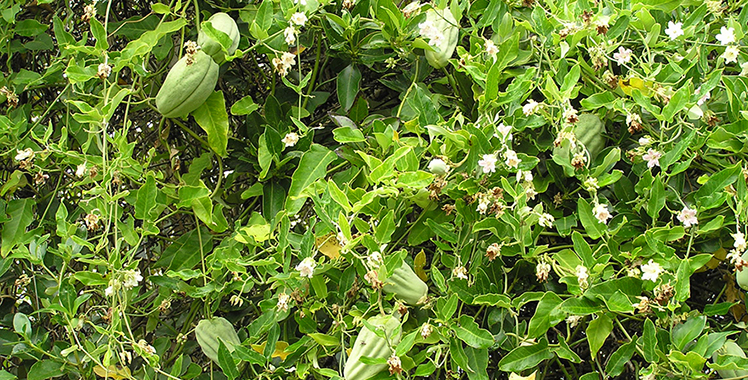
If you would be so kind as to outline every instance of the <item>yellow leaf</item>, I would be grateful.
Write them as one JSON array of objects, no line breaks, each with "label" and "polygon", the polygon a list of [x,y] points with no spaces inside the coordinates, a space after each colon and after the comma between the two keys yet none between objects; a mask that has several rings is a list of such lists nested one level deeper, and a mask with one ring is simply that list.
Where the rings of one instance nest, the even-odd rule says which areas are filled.
[{"label": "yellow leaf", "polygon": [[525,376],[521,376],[515,373],[511,373],[509,377],[509,380],[535,380],[537,371],[536,371],[531,374],[531,375],[524,377]]},{"label": "yellow leaf", "polygon": [[712,257],[709,262],[708,262],[702,267],[695,271],[698,272],[696,273],[706,271],[708,267],[708,269],[714,269],[719,266],[720,262],[726,259],[727,252],[724,248],[720,248],[714,252]]},{"label": "yellow leaf", "polygon": [[619,79],[619,85],[625,94],[631,96],[633,89],[638,89],[645,96],[651,96],[652,90],[651,91],[654,82],[650,81],[645,81],[641,79],[636,77],[631,78],[626,80]]},{"label": "yellow leaf", "polygon": [[95,374],[106,379],[106,378],[110,378],[115,380],[130,379],[132,378],[130,370],[126,367],[122,367],[111,365],[108,368],[108,370],[102,367],[97,365],[94,369]]},{"label": "yellow leaf", "polygon": [[[275,350],[271,356],[272,357],[279,357],[283,362],[290,353],[284,350],[290,345],[284,341],[278,341],[275,346]],[[252,349],[261,354],[264,354],[264,350],[267,342],[264,342],[260,345],[252,344]]]},{"label": "yellow leaf", "polygon": [[331,232],[326,235],[321,237],[317,237],[315,241],[315,247],[323,254],[333,260],[339,258],[342,247],[340,243],[333,232]]},{"label": "yellow leaf", "polygon": [[421,250],[414,259],[414,271],[422,281],[427,282],[428,280],[428,275],[424,269],[423,269],[426,263],[426,258],[425,251]]}]

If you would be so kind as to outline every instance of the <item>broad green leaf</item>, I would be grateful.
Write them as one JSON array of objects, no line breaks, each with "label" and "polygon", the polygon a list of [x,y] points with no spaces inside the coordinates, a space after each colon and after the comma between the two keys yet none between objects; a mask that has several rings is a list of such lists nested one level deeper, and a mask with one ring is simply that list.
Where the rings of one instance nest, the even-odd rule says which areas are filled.
[{"label": "broad green leaf", "polygon": [[13,31],[17,34],[21,36],[28,37],[32,37],[44,32],[48,29],[48,25],[43,24],[38,21],[34,19],[26,19],[20,21],[16,23],[15,28],[11,29]]},{"label": "broad green leaf", "polygon": [[0,380],[16,380],[17,378],[16,376],[4,370],[0,370]]},{"label": "broad green leaf", "polygon": [[316,181],[326,175],[328,165],[335,160],[337,156],[332,151],[321,145],[313,144],[310,148],[302,157],[297,168],[292,177],[292,182],[288,192],[288,197],[286,203],[286,214],[293,215],[299,212],[305,201],[306,197],[302,196],[302,192],[309,187]]},{"label": "broad green leaf", "polygon": [[231,353],[224,343],[222,339],[219,339],[219,347],[217,352],[219,365],[229,380],[233,380],[239,377],[238,369],[235,361]]},{"label": "broad green leaf", "polygon": [[251,96],[247,95],[242,98],[234,103],[231,108],[231,113],[238,116],[241,115],[246,115],[250,114],[256,110],[260,109],[260,105],[256,104],[253,100]]},{"label": "broad green leaf", "polygon": [[575,231],[572,234],[572,239],[575,251],[579,256],[582,260],[584,265],[589,269],[593,267],[595,263],[592,250],[590,246],[579,232]]},{"label": "broad green leaf", "polygon": [[212,250],[213,243],[212,236],[207,229],[201,227],[199,234],[197,230],[193,230],[183,235],[165,249],[159,260],[154,265],[158,267],[163,267],[169,270],[178,271],[184,269],[193,269],[201,260],[201,254],[207,257]]},{"label": "broad green leaf", "polygon": [[462,342],[454,338],[450,338],[449,351],[451,357],[456,364],[461,368],[469,373],[475,372],[469,364],[467,355],[466,355],[463,347]]},{"label": "broad green leaf", "polygon": [[465,347],[464,350],[469,365],[473,372],[467,372],[468,378],[470,380],[489,380],[489,376],[487,371],[489,354],[487,349],[478,349],[470,347]]},{"label": "broad green leaf", "polygon": [[358,129],[354,126],[344,126],[333,130],[334,139],[341,143],[362,142],[366,140],[362,132]]},{"label": "broad green leaf", "polygon": [[530,321],[528,329],[528,338],[537,338],[546,333],[547,330],[558,323],[563,320],[565,316],[560,311],[559,306],[562,302],[562,300],[559,296],[552,292],[546,292],[537,305],[535,313]]},{"label": "broad green leaf", "polygon": [[394,220],[394,210],[390,210],[382,219],[376,227],[375,232],[375,239],[379,245],[385,244],[390,242],[392,235],[397,227]]},{"label": "broad green leaf", "polygon": [[535,367],[542,362],[553,358],[554,354],[548,346],[546,339],[541,339],[538,343],[527,346],[520,346],[515,348],[500,360],[498,364],[501,371],[508,372],[518,372]]},{"label": "broad green leaf", "polygon": [[607,374],[613,377],[620,375],[623,371],[625,366],[630,360],[636,350],[637,339],[636,335],[631,341],[621,346],[611,355],[605,368]]},{"label": "broad green leaf", "polygon": [[698,316],[693,316],[689,318],[684,322],[673,327],[671,333],[671,339],[675,347],[679,350],[683,351],[686,347],[686,345],[697,338],[702,332],[706,324],[707,320],[706,316],[700,315]]},{"label": "broad green leaf", "polygon": [[613,328],[613,323],[610,317],[606,314],[602,314],[597,318],[592,320],[589,324],[586,330],[588,342],[593,360],[596,360],[597,353],[607,339]]},{"label": "broad green leaf", "polygon": [[27,380],[44,380],[58,377],[62,376],[67,372],[63,370],[65,364],[46,359],[37,362],[32,365],[27,375]]},{"label": "broad green leaf", "polygon": [[[589,203],[581,197],[578,201],[578,207],[577,209],[581,222],[590,238],[595,239],[599,239],[604,233],[607,227],[593,216],[593,209]],[[607,204],[608,211],[612,213],[611,206]]]},{"label": "broad green leaf", "polygon": [[156,201],[158,190],[156,186],[155,177],[153,172],[149,172],[146,177],[146,181],[140,188],[137,193],[137,200],[135,206],[135,218],[140,219],[147,219],[149,216],[151,211],[156,207],[157,201]]},{"label": "broad green leaf", "polygon": [[228,122],[228,115],[226,111],[224,96],[222,91],[214,91],[202,105],[192,112],[192,114],[197,122],[206,132],[208,136],[208,143],[213,151],[222,157],[227,157],[228,131],[229,127]]},{"label": "broad green leaf", "polygon": [[349,65],[338,74],[336,82],[337,86],[337,94],[339,102],[343,110],[346,112],[351,108],[360,89],[360,83],[362,76],[360,71],[354,65]]},{"label": "broad green leaf", "polygon": [[118,60],[117,58],[113,71],[116,72],[127,65],[132,64],[133,58],[150,53],[156,45],[165,35],[176,32],[187,24],[186,18],[179,18],[174,21],[158,23],[156,29],[144,32],[137,40],[130,41],[122,51]]},{"label": "broad green leaf", "polygon": [[33,222],[33,207],[35,203],[32,198],[24,198],[22,199],[16,199],[9,201],[5,211],[9,217],[8,221],[3,224],[2,229],[2,247],[0,247],[0,251],[2,258],[6,257],[20,240],[26,232],[26,228]]},{"label": "broad green leaf", "polygon": [[459,320],[459,326],[454,326],[454,331],[456,336],[471,347],[479,349],[491,347],[493,345],[494,341],[492,334],[488,331],[479,327],[472,316],[462,315]]},{"label": "broad green leaf", "polygon": [[665,204],[665,187],[662,180],[662,176],[658,175],[655,179],[651,190],[649,200],[647,206],[647,212],[652,219],[655,224],[659,216],[660,211],[661,211]]},{"label": "broad green leaf", "polygon": [[656,328],[653,322],[648,318],[644,321],[644,325],[641,342],[642,350],[644,359],[648,362],[653,362],[656,358],[656,352],[655,352],[658,342],[656,332]]}]

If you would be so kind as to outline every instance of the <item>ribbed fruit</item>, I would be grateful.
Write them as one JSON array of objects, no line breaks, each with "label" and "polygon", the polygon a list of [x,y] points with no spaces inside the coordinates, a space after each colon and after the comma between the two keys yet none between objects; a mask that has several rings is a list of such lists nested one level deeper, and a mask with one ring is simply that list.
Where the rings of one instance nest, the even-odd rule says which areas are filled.
[{"label": "ribbed fruit", "polygon": [[390,358],[392,352],[391,347],[396,346],[400,342],[401,334],[401,329],[396,335],[394,332],[400,324],[399,320],[392,315],[371,317],[367,322],[372,325],[383,328],[388,340],[379,337],[372,331],[364,326],[352,346],[351,352],[346,362],[344,369],[344,378],[347,380],[367,380],[388,367],[387,364],[365,364],[360,361],[362,356],[374,359]]},{"label": "ribbed fruit", "polygon": [[195,333],[197,341],[206,356],[218,364],[218,351],[220,346],[219,339],[223,342],[226,347],[229,351],[234,351],[235,347],[242,344],[232,324],[227,320],[220,317],[215,318],[200,320],[195,330]]},{"label": "ribbed fruit", "polygon": [[433,22],[437,30],[441,31],[444,37],[441,43],[434,47],[434,51],[426,50],[425,55],[429,64],[436,69],[440,69],[446,66],[449,60],[452,56],[456,47],[459,37],[459,24],[452,14],[449,8],[443,9],[431,9],[426,12],[427,17],[427,21]]},{"label": "ribbed fruit", "polygon": [[428,293],[428,285],[420,279],[406,262],[403,262],[401,266],[396,269],[391,276],[383,281],[384,285],[382,290],[387,293],[393,293],[397,299],[399,299],[410,305],[416,305],[425,298]]},{"label": "ribbed fruit", "polygon": [[188,55],[184,56],[172,67],[156,97],[156,107],[163,116],[173,118],[186,116],[204,103],[213,91],[218,80],[219,66],[210,56],[201,51],[197,51],[191,64],[188,64]]},{"label": "ribbed fruit", "polygon": [[[222,11],[211,16],[207,21],[211,23],[212,27],[227,34],[231,38],[232,42],[231,46],[228,49],[228,54],[232,55],[236,50],[240,41],[240,34],[236,23],[232,17]],[[226,59],[223,54],[221,44],[208,36],[202,29],[198,35],[198,44],[201,48],[201,50],[212,57],[218,62],[222,62]]]}]

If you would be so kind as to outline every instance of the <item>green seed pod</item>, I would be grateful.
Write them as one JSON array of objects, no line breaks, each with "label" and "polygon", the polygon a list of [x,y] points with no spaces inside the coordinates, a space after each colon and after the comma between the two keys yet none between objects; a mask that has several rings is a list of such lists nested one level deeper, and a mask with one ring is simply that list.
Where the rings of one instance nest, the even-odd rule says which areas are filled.
[{"label": "green seed pod", "polygon": [[434,46],[434,51],[426,50],[425,55],[430,65],[436,69],[440,69],[446,66],[449,60],[452,56],[456,47],[459,37],[459,23],[454,17],[449,8],[439,10],[435,9],[431,9],[426,12],[427,18],[427,22],[432,22],[437,29],[443,33],[443,40],[436,46]]},{"label": "green seed pod", "polygon": [[[748,268],[744,268],[741,270],[736,272],[736,279],[739,286],[744,290],[748,290]],[[742,259],[748,261],[748,251],[747,251],[742,255]]]},{"label": "green seed pod", "polygon": [[384,285],[382,290],[387,293],[393,293],[397,299],[399,299],[410,305],[416,305],[422,302],[428,293],[428,286],[418,277],[410,266],[404,261],[401,266],[395,270],[391,276],[383,281]]},{"label": "green seed pod", "polygon": [[599,152],[605,147],[605,138],[603,134],[605,131],[605,126],[598,116],[591,114],[579,114],[579,119],[574,126],[573,131],[576,136],[577,140],[581,142],[587,148],[590,153],[590,157],[594,159]]},{"label": "green seed pod", "polygon": [[[210,22],[213,28],[227,34],[231,38],[232,42],[228,50],[228,55],[232,55],[236,50],[240,41],[240,34],[236,22],[227,13],[220,12],[211,16],[206,22]],[[201,29],[198,35],[198,44],[204,52],[212,57],[217,62],[223,62],[225,57],[222,51],[222,47],[220,43],[207,35],[204,30]]]},{"label": "green seed pod", "polygon": [[401,330],[396,335],[394,332],[400,324],[399,320],[393,316],[388,315],[386,316],[377,316],[370,318],[367,322],[372,325],[384,329],[385,333],[389,340],[389,345],[387,340],[379,337],[372,331],[364,326],[352,346],[351,352],[346,362],[344,369],[344,376],[345,380],[367,380],[383,370],[387,368],[387,364],[366,364],[359,361],[363,356],[374,359],[389,358],[392,352],[390,344],[394,346],[399,343],[401,336]]},{"label": "green seed pod", "polygon": [[[716,363],[716,359],[720,356],[726,355],[737,356],[742,358],[746,358],[746,355],[742,348],[735,342],[731,340],[727,340],[722,347],[715,351],[712,356],[712,361]],[[723,378],[736,378],[748,376],[748,370],[731,370],[723,369],[721,370],[717,370],[718,374]]]},{"label": "green seed pod", "polygon": [[202,105],[214,90],[218,79],[219,67],[213,59],[202,51],[198,51],[193,57],[193,62],[188,65],[188,55],[184,56],[172,67],[156,97],[156,107],[163,116],[171,118],[182,117],[187,115]]},{"label": "green seed pod", "polygon": [[224,318],[218,317],[219,318],[205,319],[200,321],[195,329],[195,333],[197,340],[205,355],[218,364],[218,351],[220,346],[219,339],[222,341],[229,351],[234,351],[235,347],[242,344],[239,338],[231,323]]}]

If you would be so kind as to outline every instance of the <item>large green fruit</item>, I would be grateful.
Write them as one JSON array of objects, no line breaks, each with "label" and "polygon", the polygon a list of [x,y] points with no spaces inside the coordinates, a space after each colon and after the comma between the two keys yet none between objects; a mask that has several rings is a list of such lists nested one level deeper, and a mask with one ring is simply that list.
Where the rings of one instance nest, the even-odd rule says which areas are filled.
[{"label": "large green fruit", "polygon": [[434,47],[434,51],[426,50],[425,55],[429,64],[436,69],[440,69],[446,66],[449,60],[452,56],[456,47],[459,37],[459,23],[454,17],[449,8],[443,9],[431,9],[426,12],[427,20],[433,22],[437,30],[441,31],[444,35],[442,42]]},{"label": "large green fruit", "polygon": [[[743,269],[737,272],[736,275],[736,279],[738,284],[742,289],[747,290],[748,290],[748,268],[743,268]],[[747,251],[742,255],[742,259],[748,261],[748,251]]]},{"label": "large green fruit", "polygon": [[603,123],[597,115],[587,113],[579,115],[579,119],[574,126],[573,131],[576,136],[577,140],[581,142],[588,150],[592,159],[594,159],[597,155],[605,146],[605,136],[604,138],[605,127]]},{"label": "large green fruit", "polygon": [[401,266],[396,269],[391,276],[383,281],[384,285],[382,290],[387,293],[394,293],[395,297],[405,302],[410,305],[417,305],[420,301],[424,300],[428,292],[428,286],[416,275],[411,267],[404,261]]},{"label": "large green fruit", "polygon": [[[374,359],[390,358],[392,352],[391,347],[399,343],[401,336],[401,329],[397,329],[400,324],[399,320],[392,315],[371,317],[367,322],[374,326],[384,330],[389,342],[385,339],[379,337],[372,331],[365,327],[363,327],[352,347],[351,352],[346,362],[344,369],[344,378],[347,380],[367,380],[388,367],[387,364],[365,364],[360,361],[362,356]],[[394,330],[398,330],[397,334]]]},{"label": "large green fruit", "polygon": [[[236,22],[227,13],[220,12],[211,16],[206,22],[210,22],[213,28],[227,34],[232,42],[228,50],[228,54],[232,55],[236,50],[240,41],[240,34]],[[222,47],[220,43],[207,35],[203,29],[201,29],[198,35],[198,44],[201,48],[201,50],[212,57],[218,62],[223,62],[225,57],[222,51]]]},{"label": "large green fruit", "polygon": [[[746,358],[746,355],[742,348],[735,342],[731,340],[727,340],[722,347],[715,351],[712,356],[712,361],[716,363],[716,359],[720,356],[726,355],[737,356],[742,358]],[[735,378],[748,376],[748,371],[744,370],[731,370],[723,369],[717,371],[722,378]]]},{"label": "large green fruit", "polygon": [[188,65],[188,55],[184,56],[172,67],[156,97],[156,106],[159,112],[166,117],[173,118],[185,116],[202,105],[214,90],[218,79],[219,67],[213,59],[202,51],[198,51],[194,56],[194,61]]},{"label": "large green fruit", "polygon": [[219,340],[222,341],[229,351],[233,352],[236,346],[242,345],[239,338],[231,323],[223,318],[219,317],[215,318],[200,320],[195,330],[197,341],[206,356],[218,364],[218,352],[220,345]]}]

